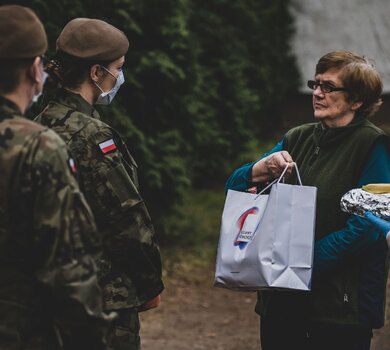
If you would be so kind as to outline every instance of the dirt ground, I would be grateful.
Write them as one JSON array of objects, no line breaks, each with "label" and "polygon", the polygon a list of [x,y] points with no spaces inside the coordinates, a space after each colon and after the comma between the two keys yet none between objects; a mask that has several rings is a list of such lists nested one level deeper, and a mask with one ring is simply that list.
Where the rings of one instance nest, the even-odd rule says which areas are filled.
[{"label": "dirt ground", "polygon": [[[212,287],[213,273],[211,269],[197,269],[191,272],[191,280],[188,274],[182,272],[165,279],[166,289],[163,294],[160,307],[141,314],[141,328],[142,350],[201,350],[205,349],[222,350],[259,350],[259,319],[254,311],[254,307],[256,298],[255,293],[241,293]],[[198,276],[193,280],[194,275]]]},{"label": "dirt ground", "polygon": [[[141,314],[141,325],[142,350],[201,350],[205,349],[222,350],[260,350],[259,333],[259,317],[254,313],[255,293],[241,293],[213,287],[213,267],[202,267],[181,269],[165,277],[166,287],[162,297],[162,304],[156,309]],[[390,280],[389,278],[388,289],[387,323],[385,327],[375,333],[372,343],[371,350],[390,350]]]}]

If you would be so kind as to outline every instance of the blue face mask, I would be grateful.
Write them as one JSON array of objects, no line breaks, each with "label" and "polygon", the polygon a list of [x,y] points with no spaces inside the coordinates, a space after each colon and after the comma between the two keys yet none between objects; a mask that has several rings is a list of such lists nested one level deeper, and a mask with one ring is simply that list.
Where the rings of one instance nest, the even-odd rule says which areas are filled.
[{"label": "blue face mask", "polygon": [[115,77],[108,69],[103,66],[101,67],[104,69],[117,80],[113,88],[107,92],[104,92],[99,85],[95,82],[94,81],[95,84],[99,89],[102,93],[99,95],[95,103],[97,105],[109,105],[112,101],[114,98],[120,87],[124,82],[125,81],[124,76],[122,71],[121,70],[118,76],[119,77]]}]

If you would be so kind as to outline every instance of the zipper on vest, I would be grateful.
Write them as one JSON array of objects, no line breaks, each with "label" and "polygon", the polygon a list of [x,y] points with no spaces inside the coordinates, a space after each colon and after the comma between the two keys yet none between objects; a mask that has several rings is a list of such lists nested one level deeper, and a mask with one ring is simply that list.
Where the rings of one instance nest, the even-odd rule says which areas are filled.
[{"label": "zipper on vest", "polygon": [[343,301],[344,305],[349,303],[348,293],[347,295],[346,291],[343,296]]},{"label": "zipper on vest", "polygon": [[317,158],[319,154],[320,150],[320,148],[317,144],[317,146],[315,146],[314,150],[313,155],[310,160],[310,165],[312,165]]},{"label": "zipper on vest", "polygon": [[321,128],[321,130],[317,130],[318,138],[314,137],[314,150],[312,154],[312,156],[309,162],[309,165],[313,165],[313,164],[319,155],[321,148],[322,142],[328,130],[327,130],[322,126],[317,126],[316,129]]},{"label": "zipper on vest", "polygon": [[346,291],[345,291],[342,298],[343,298],[342,306],[341,307],[343,311],[343,313],[348,314],[350,313],[350,307],[349,296]]}]

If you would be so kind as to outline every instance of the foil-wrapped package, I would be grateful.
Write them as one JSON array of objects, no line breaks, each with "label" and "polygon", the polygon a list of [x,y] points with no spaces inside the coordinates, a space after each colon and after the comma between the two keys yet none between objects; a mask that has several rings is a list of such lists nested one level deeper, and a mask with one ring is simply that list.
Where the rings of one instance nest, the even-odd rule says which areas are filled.
[{"label": "foil-wrapped package", "polygon": [[374,194],[366,191],[362,189],[352,189],[344,195],[341,199],[340,205],[342,211],[352,214],[363,216],[366,211],[370,211],[377,216],[382,218],[388,220],[390,219],[390,193],[380,194]]}]

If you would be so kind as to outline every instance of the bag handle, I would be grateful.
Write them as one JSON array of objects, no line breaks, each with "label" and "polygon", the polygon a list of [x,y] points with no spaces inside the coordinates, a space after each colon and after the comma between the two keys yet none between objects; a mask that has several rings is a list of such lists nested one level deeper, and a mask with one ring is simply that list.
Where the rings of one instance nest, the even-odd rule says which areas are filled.
[{"label": "bag handle", "polygon": [[[265,191],[274,184],[277,183],[279,183],[281,181],[289,166],[289,164],[287,164],[285,168],[279,178],[275,179],[270,183],[262,190],[258,193],[258,195],[253,199],[255,200]],[[300,186],[302,186],[302,183],[300,175],[296,162],[293,162],[295,170],[296,170],[298,181]]]},{"label": "bag handle", "polygon": [[[302,186],[302,183],[300,175],[296,162],[292,162],[296,171],[298,180],[300,186]],[[286,172],[288,168],[289,164],[287,164],[285,168],[279,178],[277,182],[279,183],[283,177]]]}]

